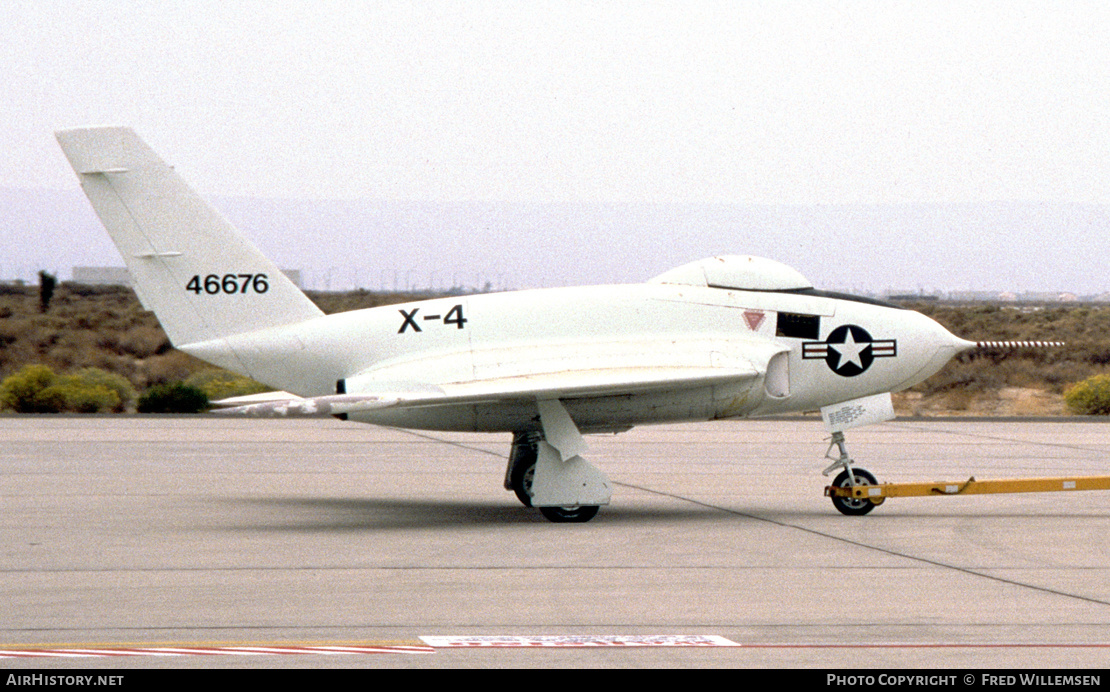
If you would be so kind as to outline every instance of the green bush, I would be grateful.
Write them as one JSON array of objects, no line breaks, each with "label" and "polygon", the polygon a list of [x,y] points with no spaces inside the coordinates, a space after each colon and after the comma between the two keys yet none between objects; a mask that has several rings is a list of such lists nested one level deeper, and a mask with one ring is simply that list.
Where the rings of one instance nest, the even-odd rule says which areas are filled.
[{"label": "green bush", "polygon": [[142,413],[200,413],[209,407],[208,397],[198,388],[180,382],[154,386],[147,390],[140,398],[137,405],[137,412]]},{"label": "green bush", "polygon": [[89,367],[77,371],[71,377],[79,383],[81,387],[91,392],[97,389],[105,389],[113,393],[118,402],[109,408],[100,410],[110,410],[116,412],[123,412],[135,399],[137,395],[135,389],[126,377],[97,368]]},{"label": "green bush", "polygon": [[101,385],[83,383],[77,377],[63,376],[50,386],[43,389],[38,395],[38,401],[42,403],[45,412],[101,413],[121,410],[122,404],[119,396],[116,392]]},{"label": "green bush", "polygon": [[249,378],[221,369],[206,369],[195,373],[187,378],[183,383],[203,391],[209,401],[218,401],[226,398],[244,396],[269,391],[271,388]]},{"label": "green bush", "polygon": [[54,397],[42,398],[41,393],[57,382],[57,375],[46,365],[28,365],[4,380],[0,385],[0,407],[6,410],[13,410],[19,413],[51,413],[61,411],[57,406],[57,401]]},{"label": "green bush", "polygon": [[1065,401],[1072,412],[1087,415],[1110,415],[1110,375],[1097,375],[1080,382],[1067,390],[1064,395]]},{"label": "green bush", "polygon": [[46,365],[29,365],[4,380],[0,385],[0,407],[22,413],[48,413],[71,412],[84,413],[121,412],[134,397],[135,391],[124,377],[93,368],[85,368],[73,374],[57,375]]}]

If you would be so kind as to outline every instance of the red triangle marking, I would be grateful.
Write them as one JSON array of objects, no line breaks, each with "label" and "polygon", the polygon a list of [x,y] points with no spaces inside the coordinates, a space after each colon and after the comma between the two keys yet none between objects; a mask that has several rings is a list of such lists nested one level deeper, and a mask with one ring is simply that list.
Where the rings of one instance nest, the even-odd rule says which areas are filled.
[{"label": "red triangle marking", "polygon": [[757,331],[764,321],[766,315],[762,312],[754,311],[745,311],[743,314],[745,320],[749,328],[753,331]]}]

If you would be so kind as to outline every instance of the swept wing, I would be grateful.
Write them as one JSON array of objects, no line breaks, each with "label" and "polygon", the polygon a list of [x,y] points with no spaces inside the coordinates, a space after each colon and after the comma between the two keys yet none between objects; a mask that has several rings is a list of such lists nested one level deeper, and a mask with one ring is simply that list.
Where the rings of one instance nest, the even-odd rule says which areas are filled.
[{"label": "swept wing", "polygon": [[[655,391],[691,389],[743,383],[758,378],[759,372],[751,367],[688,367],[611,368],[535,374],[443,384],[405,383],[385,384],[371,392],[339,394],[305,398],[282,393],[259,403],[247,403],[218,411],[223,414],[270,417],[293,416],[335,415],[390,408],[421,407],[489,403],[521,403],[559,399],[564,400],[632,395]],[[221,405],[239,404],[243,399],[216,402]]]}]

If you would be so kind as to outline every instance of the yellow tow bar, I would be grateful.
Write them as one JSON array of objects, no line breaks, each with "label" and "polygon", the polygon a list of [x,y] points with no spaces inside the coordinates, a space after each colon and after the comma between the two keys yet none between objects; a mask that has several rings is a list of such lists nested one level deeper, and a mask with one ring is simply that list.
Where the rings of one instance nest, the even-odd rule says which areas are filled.
[{"label": "yellow tow bar", "polygon": [[868,499],[875,505],[881,504],[887,497],[940,496],[1036,492],[1050,492],[1096,490],[1110,490],[1110,476],[1072,476],[1066,477],[1005,479],[979,481],[972,477],[963,482],[901,483],[886,483],[840,487],[826,486],[824,496],[848,498],[859,500]]}]

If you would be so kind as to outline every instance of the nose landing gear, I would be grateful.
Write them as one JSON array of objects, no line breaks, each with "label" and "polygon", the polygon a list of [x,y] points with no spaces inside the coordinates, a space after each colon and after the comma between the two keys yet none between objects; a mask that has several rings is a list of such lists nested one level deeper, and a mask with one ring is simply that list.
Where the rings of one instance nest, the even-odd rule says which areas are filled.
[{"label": "nose landing gear", "polygon": [[[878,484],[874,476],[864,469],[855,466],[847,451],[843,431],[834,431],[825,457],[835,462],[822,472],[825,477],[837,469],[843,469],[836,477],[830,487],[843,488]],[[828,487],[825,492],[831,499],[834,506],[841,513],[850,516],[861,516],[867,514],[884,501],[882,496],[861,498],[847,497],[832,493]],[[834,446],[839,450],[839,456],[832,456]]]}]

